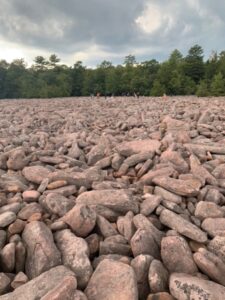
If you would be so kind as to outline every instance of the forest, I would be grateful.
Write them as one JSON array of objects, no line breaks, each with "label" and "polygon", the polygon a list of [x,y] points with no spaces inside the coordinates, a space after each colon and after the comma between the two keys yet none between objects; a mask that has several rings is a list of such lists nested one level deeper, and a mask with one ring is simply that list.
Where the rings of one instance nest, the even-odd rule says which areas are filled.
[{"label": "forest", "polygon": [[225,51],[218,53],[213,51],[209,58],[204,59],[204,49],[199,45],[194,45],[188,51],[187,55],[183,56],[179,50],[174,50],[166,61],[162,62],[152,59],[141,62],[137,62],[134,55],[129,55],[125,57],[123,64],[114,66],[110,61],[104,61],[95,68],[91,68],[85,67],[81,61],[75,62],[73,66],[68,66],[60,63],[60,58],[55,54],[50,55],[48,59],[42,56],[35,57],[33,65],[28,67],[24,59],[17,59],[9,63],[4,60],[0,60],[0,99],[31,98],[46,98],[67,97],[96,95],[98,93],[107,96],[112,95],[117,96],[138,94],[144,96],[162,96],[164,93],[168,95],[195,95],[203,97],[212,96],[225,96]]}]

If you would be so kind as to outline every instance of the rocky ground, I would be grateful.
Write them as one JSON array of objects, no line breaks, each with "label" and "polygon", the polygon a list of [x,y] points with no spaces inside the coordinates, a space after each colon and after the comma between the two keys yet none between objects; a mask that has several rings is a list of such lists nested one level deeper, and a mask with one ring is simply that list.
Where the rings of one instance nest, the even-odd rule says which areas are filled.
[{"label": "rocky ground", "polygon": [[89,99],[7,100],[0,101],[0,296],[2,300],[153,300],[225,300],[225,98],[200,99],[193,97],[177,97],[167,99],[145,98]]}]

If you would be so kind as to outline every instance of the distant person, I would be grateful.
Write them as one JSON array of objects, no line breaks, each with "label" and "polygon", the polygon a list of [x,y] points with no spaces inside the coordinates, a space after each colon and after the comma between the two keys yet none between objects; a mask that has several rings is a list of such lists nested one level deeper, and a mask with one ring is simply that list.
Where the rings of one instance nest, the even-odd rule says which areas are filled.
[{"label": "distant person", "polygon": [[96,96],[97,96],[98,99],[100,97],[100,93],[98,92]]},{"label": "distant person", "polygon": [[165,92],[163,95],[163,100],[166,101],[167,100],[167,96]]}]

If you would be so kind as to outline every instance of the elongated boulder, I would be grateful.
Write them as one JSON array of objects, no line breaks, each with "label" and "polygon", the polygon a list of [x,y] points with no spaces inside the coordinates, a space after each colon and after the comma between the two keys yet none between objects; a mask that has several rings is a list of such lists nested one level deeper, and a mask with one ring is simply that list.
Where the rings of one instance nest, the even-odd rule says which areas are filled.
[{"label": "elongated boulder", "polygon": [[106,259],[101,262],[93,274],[89,282],[85,292],[89,300],[138,300],[137,280],[134,271],[132,267],[123,263]]},{"label": "elongated boulder", "polygon": [[160,217],[160,219],[161,223],[167,226],[172,229],[176,230],[179,233],[195,241],[202,243],[206,243],[207,241],[207,237],[206,233],[201,230],[195,225],[191,223],[177,214],[173,212],[166,209],[165,209],[161,212]]},{"label": "elongated boulder", "polygon": [[177,299],[182,300],[221,300],[225,299],[225,287],[216,283],[186,274],[182,273],[173,273],[170,277],[170,283],[169,285],[171,294]]},{"label": "elongated boulder", "polygon": [[203,181],[203,186],[205,183],[206,182],[212,185],[217,185],[217,180],[210,174],[208,170],[203,167],[198,159],[195,155],[191,155],[190,158],[190,163],[191,171],[195,177],[196,176],[201,181]]},{"label": "elongated boulder", "polygon": [[71,276],[67,276],[62,279],[62,282],[57,285],[51,290],[43,297],[42,296],[41,300],[59,300],[61,299],[66,300],[72,300],[75,293],[77,285],[77,282],[75,277]]},{"label": "elongated boulder", "polygon": [[73,270],[76,275],[77,280],[79,288],[85,288],[89,280],[92,273],[92,268],[91,264],[89,260],[89,250],[87,242],[83,239],[75,236],[70,230],[66,229],[58,232],[55,235],[55,239],[58,247],[62,255],[62,260],[63,264]]},{"label": "elongated boulder", "polygon": [[76,200],[77,205],[78,204],[95,205],[101,205],[106,207],[107,208],[117,211],[121,213],[126,213],[129,211],[133,211],[134,213],[138,213],[138,204],[133,198],[131,194],[128,190],[97,190],[95,191],[91,191],[82,193]]},{"label": "elongated boulder", "polygon": [[124,142],[116,147],[117,152],[119,152],[119,154],[126,157],[130,156],[134,154],[137,154],[141,152],[154,152],[159,150],[160,149],[161,143],[158,141],[156,140],[146,139],[144,140],[136,140],[128,142]]},{"label": "elongated boulder", "polygon": [[140,182],[144,183],[145,184],[150,184],[152,183],[154,178],[159,177],[165,176],[167,177],[171,176],[176,172],[174,168],[170,167],[165,167],[163,168],[158,169],[154,170],[151,170],[143,176],[141,177]]},{"label": "elongated boulder", "polygon": [[160,246],[162,238],[165,236],[165,233],[156,228],[151,222],[148,218],[140,214],[134,216],[133,221],[134,224],[137,229],[142,229],[148,231],[149,235],[151,235],[158,245]]},{"label": "elongated boulder", "polygon": [[48,176],[51,172],[50,170],[42,166],[28,166],[30,167],[25,167],[22,171],[22,173],[27,180],[34,183],[39,184],[41,183],[43,179],[48,177]]},{"label": "elongated boulder", "polygon": [[57,266],[48,271],[47,271],[35,278],[31,280],[27,283],[17,288],[14,292],[1,296],[1,300],[33,300],[40,299],[53,289],[58,285],[60,285],[64,278],[72,277],[73,279],[74,284],[73,288],[76,288],[76,280],[75,275],[72,271],[67,268],[63,266]]},{"label": "elongated boulder", "polygon": [[61,264],[61,257],[60,253],[56,247],[54,243],[52,234],[48,227],[42,222],[35,221],[26,225],[22,237],[25,243],[27,251],[26,265],[25,267],[27,276],[30,278],[36,277],[42,273],[60,264]]},{"label": "elongated boulder", "polygon": [[218,256],[203,248],[200,248],[193,256],[196,263],[199,269],[210,278],[214,281],[224,286],[225,286],[225,276],[224,278],[225,270],[225,264]]},{"label": "elongated boulder", "polygon": [[192,179],[186,180],[176,179],[168,177],[157,177],[152,180],[154,184],[155,184],[171,192],[181,196],[187,196],[189,197],[198,195],[199,191],[201,187],[201,182],[197,179]]}]

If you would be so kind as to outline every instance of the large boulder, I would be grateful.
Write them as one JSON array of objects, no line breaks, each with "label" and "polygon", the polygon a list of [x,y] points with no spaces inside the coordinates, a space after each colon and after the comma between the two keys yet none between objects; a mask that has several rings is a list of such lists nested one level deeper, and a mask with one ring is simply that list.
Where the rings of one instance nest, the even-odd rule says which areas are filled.
[{"label": "large boulder", "polygon": [[173,273],[170,277],[170,283],[169,285],[171,294],[176,298],[174,299],[185,300],[221,300],[225,299],[225,287],[216,283],[186,274],[182,273]]},{"label": "large boulder", "polygon": [[139,212],[138,211],[138,203],[134,200],[132,196],[128,190],[98,190],[94,191],[91,191],[82,193],[76,200],[77,205],[78,204],[95,205],[99,205],[116,211],[120,213],[127,213],[128,211],[132,211],[135,213]]},{"label": "large boulder", "polygon": [[61,256],[59,250],[56,248],[51,231],[44,223],[36,221],[26,224],[22,237],[25,243],[27,251],[26,266],[26,273],[29,278],[33,278],[50,269],[60,264],[61,264]]},{"label": "large boulder", "polygon": [[77,280],[79,288],[85,288],[89,280],[92,273],[92,268],[91,264],[89,260],[89,250],[87,242],[83,239],[75,236],[70,230],[66,229],[67,230],[58,231],[55,235],[57,246],[60,250],[62,255],[62,260],[63,264],[73,270],[76,275]]},{"label": "large boulder", "polygon": [[197,268],[195,262],[194,262],[191,250],[186,241],[183,237],[177,236],[169,236],[164,238],[163,237],[161,244],[161,254],[162,260],[165,266],[170,273],[177,272],[185,273],[189,274],[193,274],[197,272]]},{"label": "large boulder", "polygon": [[96,222],[96,215],[95,211],[88,206],[86,205],[78,205],[80,204],[76,205],[69,211],[67,213],[63,218],[63,221],[68,224],[74,233],[78,236],[85,237],[92,231],[95,226]]},{"label": "large boulder", "polygon": [[117,152],[119,152],[119,154],[126,157],[130,156],[134,154],[137,154],[141,152],[154,152],[159,150],[161,145],[161,143],[160,142],[156,140],[147,139],[145,140],[136,140],[128,142],[124,142],[116,147]]},{"label": "large boulder", "polygon": [[134,271],[130,266],[123,263],[106,259],[101,262],[93,274],[89,282],[85,292],[89,300],[115,300],[113,299],[122,300],[138,300],[137,280]]},{"label": "large boulder", "polygon": [[207,237],[206,233],[201,230],[195,225],[191,223],[177,214],[173,212],[166,209],[164,209],[160,215],[160,219],[161,223],[167,226],[172,229],[176,230],[179,233],[195,241],[202,243],[206,243],[207,241]]},{"label": "large boulder", "polygon": [[1,296],[1,300],[33,300],[40,299],[57,286],[61,284],[64,280],[66,278],[70,278],[73,282],[72,288],[76,290],[76,280],[75,275],[72,271],[67,268],[63,266],[57,266],[48,271],[47,271],[35,278],[31,280],[27,283],[17,288],[14,292]]},{"label": "large boulder", "polygon": [[41,166],[28,166],[30,167],[25,167],[22,171],[22,173],[27,180],[33,183],[39,184],[41,183],[43,179],[47,178],[48,176],[51,172],[48,168]]}]

